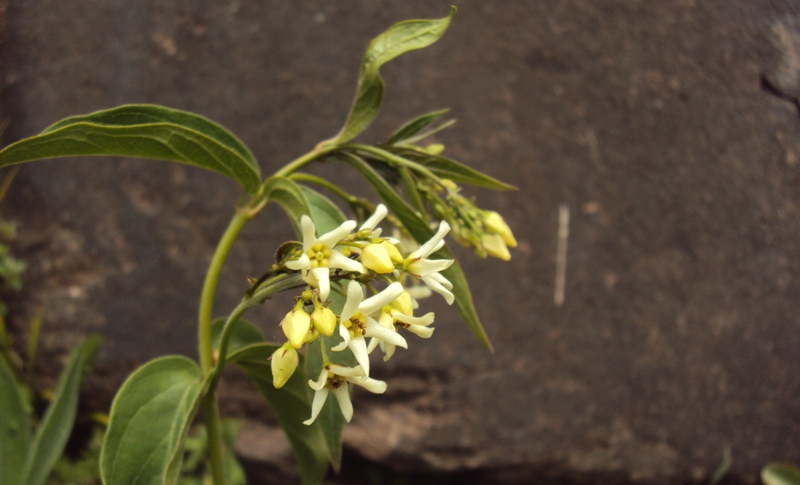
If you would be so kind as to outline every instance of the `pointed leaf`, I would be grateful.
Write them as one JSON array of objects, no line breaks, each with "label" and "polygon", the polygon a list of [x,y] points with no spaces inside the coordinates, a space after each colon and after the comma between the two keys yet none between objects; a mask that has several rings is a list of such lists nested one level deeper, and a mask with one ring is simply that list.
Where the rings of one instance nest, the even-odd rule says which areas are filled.
[{"label": "pointed leaf", "polygon": [[764,485],[800,485],[800,469],[791,465],[778,463],[771,463],[762,469],[761,474],[761,478]]},{"label": "pointed leaf", "polygon": [[208,169],[229,177],[239,182],[249,192],[257,191],[260,181],[260,172],[255,159],[243,143],[221,126],[199,115],[154,105],[125,105],[116,108],[64,119],[47,128],[39,135],[24,139],[8,146],[0,152],[0,167],[25,162],[50,158],[74,156],[121,156],[165,160],[188,164]]},{"label": "pointed leaf", "polygon": [[328,198],[315,190],[305,186],[300,186],[301,190],[309,204],[310,216],[315,224],[318,234],[324,234],[336,228],[346,221],[346,218],[339,208]]},{"label": "pointed leaf", "polygon": [[418,134],[437,120],[450,110],[444,109],[424,114],[416,118],[409,121],[396,131],[385,143],[387,145],[396,145],[402,143]]},{"label": "pointed leaf", "polygon": [[40,485],[44,483],[51,470],[63,453],[72,430],[77,413],[78,397],[84,364],[97,347],[97,339],[88,339],[73,351],[67,365],[60,375],[53,402],[50,403],[35,434],[26,462],[25,481],[26,485]]},{"label": "pointed leaf", "polygon": [[247,372],[274,412],[293,448],[301,475],[301,482],[305,485],[318,485],[326,475],[331,457],[331,452],[326,438],[332,431],[325,428],[319,419],[309,426],[302,423],[311,416],[311,404],[313,397],[313,391],[308,385],[308,379],[316,379],[318,375],[308,376],[303,365],[304,357],[300,356],[301,362],[294,374],[281,389],[274,389],[269,357],[281,346],[269,344],[258,344],[246,347],[230,355],[229,362],[234,362]]},{"label": "pointed leaf", "polygon": [[[373,187],[389,208],[400,220],[408,231],[420,244],[430,239],[436,233],[428,225],[399,195],[396,191],[363,160],[353,155],[343,152],[341,159],[358,170]],[[446,246],[434,254],[444,259],[453,259],[454,263],[442,273],[453,285],[452,293],[455,297],[455,305],[465,324],[486,348],[492,351],[492,347],[476,313],[467,281],[458,262]]]},{"label": "pointed leaf", "polygon": [[386,147],[386,150],[405,159],[418,163],[440,177],[450,179],[456,182],[460,182],[496,190],[517,190],[514,186],[507,184],[451,159],[437,155],[433,155],[419,148],[413,147]]},{"label": "pointed leaf", "polygon": [[13,484],[24,483],[23,475],[30,443],[31,425],[30,413],[25,401],[22,390],[15,377],[2,358],[0,361],[0,411],[0,463],[0,484]]},{"label": "pointed leaf", "polygon": [[173,485],[177,480],[183,455],[183,448],[187,432],[198,407],[203,385],[201,372],[196,363],[182,356],[165,356],[149,362],[130,375],[117,394],[111,408],[109,425],[100,458],[100,470],[104,485]]},{"label": "pointed leaf", "polygon": [[434,43],[444,34],[456,9],[451,7],[450,15],[441,19],[425,20],[408,20],[394,25],[371,41],[363,58],[356,97],[345,125],[337,136],[329,142],[334,145],[347,142],[363,131],[372,121],[378,113],[383,99],[384,85],[379,73],[381,66],[387,62],[406,52],[426,47]]}]

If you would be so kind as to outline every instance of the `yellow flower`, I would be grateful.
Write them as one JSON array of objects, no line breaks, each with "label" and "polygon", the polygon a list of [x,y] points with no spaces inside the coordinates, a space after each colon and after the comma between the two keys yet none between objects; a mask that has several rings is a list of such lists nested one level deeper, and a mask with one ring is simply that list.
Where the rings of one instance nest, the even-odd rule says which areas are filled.
[{"label": "yellow flower", "polygon": [[485,216],[483,222],[486,229],[490,233],[499,235],[503,240],[506,246],[513,248],[517,246],[517,242],[511,230],[499,213],[492,211],[488,211],[484,214]]}]

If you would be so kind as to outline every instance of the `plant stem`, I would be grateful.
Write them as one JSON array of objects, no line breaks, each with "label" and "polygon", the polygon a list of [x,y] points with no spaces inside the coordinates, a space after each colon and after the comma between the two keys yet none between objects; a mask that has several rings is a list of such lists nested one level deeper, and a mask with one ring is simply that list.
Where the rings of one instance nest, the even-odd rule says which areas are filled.
[{"label": "plant stem", "polygon": [[218,406],[216,392],[210,392],[202,397],[201,404],[208,435],[208,449],[213,480],[214,485],[225,485],[224,452]]},{"label": "plant stem", "polygon": [[198,333],[198,343],[201,368],[205,376],[213,369],[213,352],[211,338],[211,325],[213,310],[213,302],[220,274],[226,259],[237,237],[250,218],[246,212],[238,210],[231,221],[217,247],[209,267],[202,290],[199,308]]},{"label": "plant stem", "polygon": [[316,148],[302,156],[294,160],[275,173],[274,176],[279,177],[286,177],[290,175],[307,164],[339,148],[334,146],[322,149]]}]

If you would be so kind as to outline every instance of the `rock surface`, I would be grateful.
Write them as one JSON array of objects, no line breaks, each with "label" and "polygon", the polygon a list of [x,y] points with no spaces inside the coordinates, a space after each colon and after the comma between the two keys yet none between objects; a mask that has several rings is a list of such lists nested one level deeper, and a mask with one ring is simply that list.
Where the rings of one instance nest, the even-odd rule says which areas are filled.
[{"label": "rock surface", "polygon": [[[428,110],[449,106],[459,124],[438,136],[450,155],[522,188],[517,194],[470,190],[481,205],[503,212],[521,243],[510,264],[481,260],[459,251],[496,354],[488,354],[439,300],[427,304],[437,312],[436,335],[374,369],[390,386],[385,396],[356,393],[356,416],[345,432],[350,478],[377,469],[430,478],[437,483],[705,483],[729,447],[734,461],[726,483],[756,483],[760,467],[772,460],[800,463],[800,93],[800,9],[794,1],[667,0],[654,2],[612,0],[399,2],[355,0],[337,2],[221,1],[110,2],[99,0],[7,0],[2,62],[2,119],[10,121],[3,142],[34,134],[62,117],[131,102],[152,102],[201,113],[225,125],[248,143],[267,174],[337,131],[350,104],[361,54],[369,39],[394,22],[413,17],[442,17],[453,2],[460,10],[447,35],[433,47],[404,57],[385,67],[386,101],[382,115],[364,139],[379,140],[404,120]],[[106,337],[91,392],[99,405],[107,405],[116,387],[135,366],[163,353],[193,354],[195,306],[207,262],[240,194],[236,184],[201,170],[158,162],[124,159],[73,159],[31,163],[21,171],[1,209],[20,224],[18,251],[29,263],[24,293],[12,308],[18,334],[39,306],[44,308],[42,373],[53,377],[56,358],[88,331]],[[260,274],[291,230],[277,210],[270,209],[246,230],[224,274],[217,309],[232,308],[244,288],[244,276]],[[571,208],[565,303],[559,308],[553,302],[558,206]],[[235,373],[226,387],[226,409],[275,425],[253,389]],[[250,457],[285,474],[285,446],[265,444],[275,432],[248,434]],[[272,336],[285,302],[273,301],[253,318]],[[358,177],[323,165],[316,170],[358,190]]]}]

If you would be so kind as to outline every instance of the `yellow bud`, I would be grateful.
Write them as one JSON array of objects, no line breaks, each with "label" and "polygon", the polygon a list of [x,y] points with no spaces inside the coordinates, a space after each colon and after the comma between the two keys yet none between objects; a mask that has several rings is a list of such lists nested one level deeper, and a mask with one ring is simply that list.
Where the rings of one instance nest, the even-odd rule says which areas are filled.
[{"label": "yellow bud", "polygon": [[483,222],[486,229],[490,232],[501,236],[507,246],[513,248],[517,246],[517,242],[511,230],[502,217],[497,212],[491,211],[486,211]]},{"label": "yellow bud", "polygon": [[288,342],[275,351],[270,358],[271,362],[271,367],[273,379],[273,385],[277,390],[284,386],[294,373],[297,368],[299,363],[299,358],[297,352]]},{"label": "yellow bud", "polygon": [[329,337],[333,334],[336,324],[336,315],[328,308],[319,307],[311,314],[311,320],[314,327],[319,333]]},{"label": "yellow bud", "polygon": [[443,186],[452,191],[456,191],[458,190],[458,186],[452,180],[448,179],[441,179],[441,182]]},{"label": "yellow bud", "polygon": [[380,242],[380,244],[387,252],[392,262],[396,264],[399,264],[403,262],[403,258],[397,246],[386,240]]},{"label": "yellow bud", "polygon": [[440,154],[444,151],[445,147],[443,144],[429,144],[425,149],[426,152],[432,155],[438,155]]},{"label": "yellow bud", "polygon": [[281,323],[283,331],[292,347],[299,349],[305,342],[311,329],[311,320],[309,314],[301,309],[296,309],[291,311],[286,315]]},{"label": "yellow bud", "polygon": [[510,260],[511,257],[507,247],[502,237],[496,234],[484,234],[481,239],[482,246],[488,254],[499,259],[506,261]]},{"label": "yellow bud", "polygon": [[404,291],[399,297],[390,304],[391,307],[399,311],[404,314],[409,316],[413,315],[413,299],[408,291]]},{"label": "yellow bud", "polygon": [[386,248],[379,244],[370,244],[363,249],[361,255],[361,261],[364,266],[376,273],[383,274],[391,273],[395,269],[391,258]]}]

